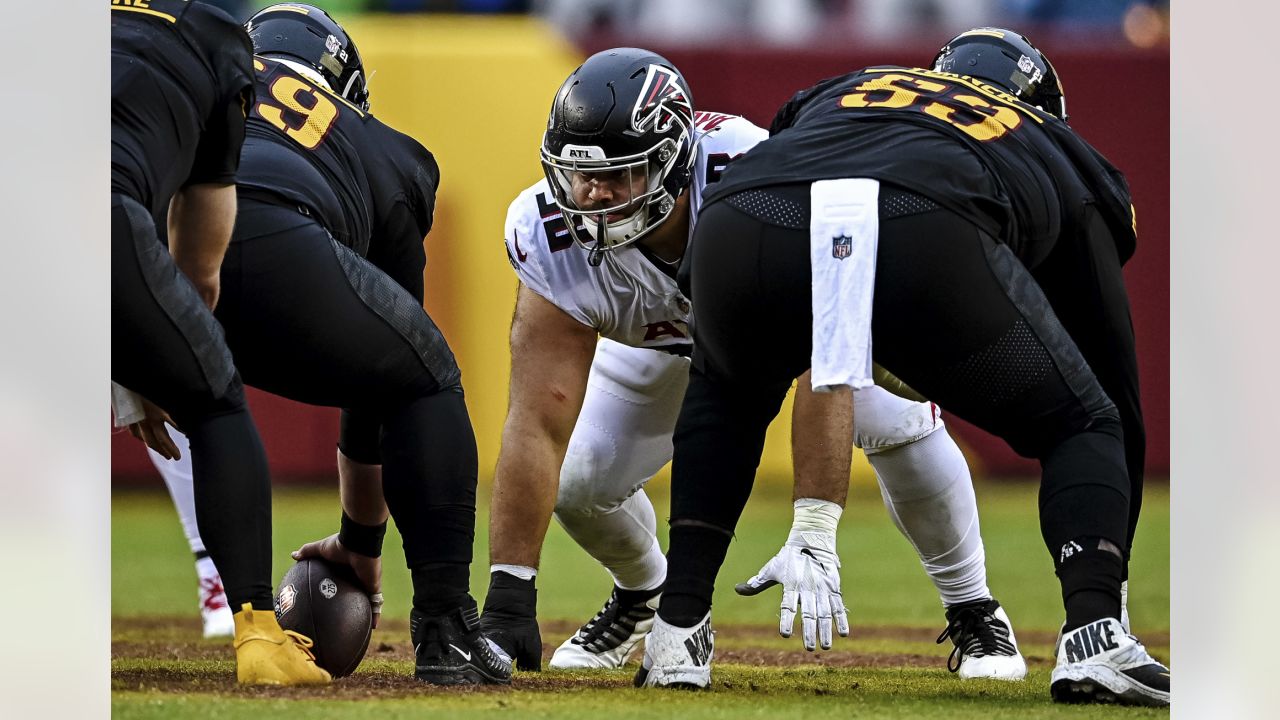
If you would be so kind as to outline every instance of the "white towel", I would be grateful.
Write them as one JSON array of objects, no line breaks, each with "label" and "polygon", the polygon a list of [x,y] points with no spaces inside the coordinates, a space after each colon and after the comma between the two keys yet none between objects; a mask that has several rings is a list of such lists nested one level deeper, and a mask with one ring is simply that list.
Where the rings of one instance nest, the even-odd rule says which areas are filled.
[{"label": "white towel", "polygon": [[145,416],[140,395],[112,381],[111,386],[111,402],[115,427],[124,427],[143,420]]},{"label": "white towel", "polygon": [[845,385],[860,389],[873,384],[871,326],[876,254],[878,241],[878,181],[870,179],[840,179],[814,182],[811,187],[811,254],[813,315],[811,371],[814,392],[829,392]]}]

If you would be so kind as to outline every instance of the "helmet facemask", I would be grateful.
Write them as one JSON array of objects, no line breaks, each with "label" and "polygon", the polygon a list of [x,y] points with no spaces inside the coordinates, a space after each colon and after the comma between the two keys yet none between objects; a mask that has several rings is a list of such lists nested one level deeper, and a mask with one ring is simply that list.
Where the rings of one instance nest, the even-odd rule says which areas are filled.
[{"label": "helmet facemask", "polygon": [[[563,213],[570,235],[578,245],[595,253],[618,249],[634,243],[658,227],[670,216],[680,189],[668,187],[667,181],[681,156],[677,142],[670,138],[664,138],[647,151],[627,156],[608,158],[601,147],[565,144],[559,156],[552,155],[545,146],[541,149],[542,163],[555,201]],[[606,197],[592,198],[593,193]],[[691,159],[694,153],[684,153]]]}]

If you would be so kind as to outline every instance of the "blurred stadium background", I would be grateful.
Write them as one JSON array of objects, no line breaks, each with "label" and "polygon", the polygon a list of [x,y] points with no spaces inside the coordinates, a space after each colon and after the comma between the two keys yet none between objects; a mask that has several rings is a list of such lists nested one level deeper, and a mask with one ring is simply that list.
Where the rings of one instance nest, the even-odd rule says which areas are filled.
[{"label": "blurred stadium background", "polygon": [[[1129,176],[1138,213],[1140,247],[1126,271],[1134,310],[1149,438],[1148,469],[1157,479],[1169,470],[1169,3],[1100,0],[315,0],[349,28],[371,74],[372,111],[391,125],[418,138],[436,154],[443,171],[434,229],[428,239],[427,308],[444,330],[460,362],[479,447],[482,482],[487,482],[496,461],[506,406],[509,357],[506,340],[517,285],[501,243],[506,206],[519,191],[542,176],[536,155],[549,103],[557,86],[589,53],[616,45],[643,45],[666,55],[688,78],[697,108],[743,115],[763,127],[790,94],[822,78],[873,64],[927,65],[938,47],[954,34],[975,25],[1008,25],[1023,30],[1053,60],[1064,82],[1072,125]],[[332,483],[338,411],[307,407],[251,390],[251,403],[278,483]],[[1038,469],[980,431],[951,420],[978,477],[1028,477]],[[112,437],[112,487],[162,487],[139,443],[120,431]],[[761,478],[785,482],[790,478],[788,407],[770,432]],[[242,20],[268,2],[212,1]],[[859,456],[854,473],[866,478],[871,470]]]}]

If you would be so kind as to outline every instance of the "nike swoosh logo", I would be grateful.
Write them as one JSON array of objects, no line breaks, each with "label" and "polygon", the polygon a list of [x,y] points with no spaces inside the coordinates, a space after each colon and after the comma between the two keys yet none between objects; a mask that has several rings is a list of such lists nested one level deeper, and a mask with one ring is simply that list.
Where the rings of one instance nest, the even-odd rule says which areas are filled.
[{"label": "nike swoosh logo", "polygon": [[472,657],[471,653],[468,651],[464,651],[460,648],[450,642],[449,646],[457,652],[464,657],[464,660],[471,661]]},{"label": "nike swoosh logo", "polygon": [[527,259],[527,253],[523,252],[520,247],[518,235],[513,229],[514,244],[517,255],[520,262],[525,262]]},{"label": "nike swoosh logo", "polygon": [[818,565],[824,572],[826,571],[825,564],[818,560],[808,548],[806,548],[801,550],[801,554],[807,556],[811,559],[815,561]]}]

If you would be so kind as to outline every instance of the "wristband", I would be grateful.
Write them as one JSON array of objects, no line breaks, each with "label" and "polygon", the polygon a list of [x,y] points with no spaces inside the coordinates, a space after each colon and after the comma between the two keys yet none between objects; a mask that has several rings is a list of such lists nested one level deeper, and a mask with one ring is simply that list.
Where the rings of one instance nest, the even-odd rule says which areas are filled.
[{"label": "wristband", "polygon": [[386,521],[374,526],[360,524],[352,520],[344,510],[341,517],[340,530],[338,536],[339,542],[349,551],[371,558],[377,558],[381,556],[383,542],[387,527]]}]

